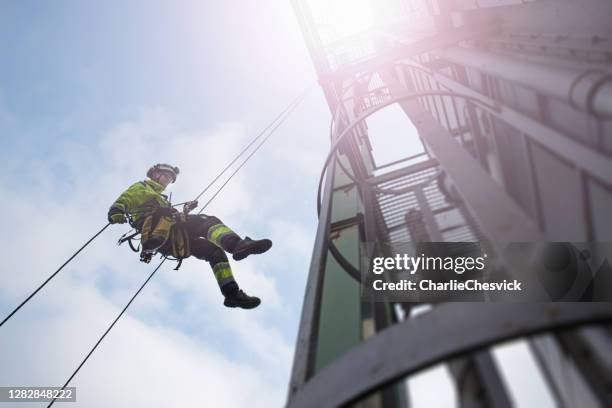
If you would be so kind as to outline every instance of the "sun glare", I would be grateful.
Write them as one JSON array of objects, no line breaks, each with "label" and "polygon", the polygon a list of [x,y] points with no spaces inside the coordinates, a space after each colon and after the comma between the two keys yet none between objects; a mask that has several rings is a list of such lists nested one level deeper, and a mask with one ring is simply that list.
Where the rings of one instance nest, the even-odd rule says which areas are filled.
[{"label": "sun glare", "polygon": [[371,0],[314,0],[315,3],[319,3],[318,6],[328,9],[328,13],[330,28],[335,31],[339,37],[343,37],[350,36],[365,30],[372,26],[374,21],[371,4]]}]

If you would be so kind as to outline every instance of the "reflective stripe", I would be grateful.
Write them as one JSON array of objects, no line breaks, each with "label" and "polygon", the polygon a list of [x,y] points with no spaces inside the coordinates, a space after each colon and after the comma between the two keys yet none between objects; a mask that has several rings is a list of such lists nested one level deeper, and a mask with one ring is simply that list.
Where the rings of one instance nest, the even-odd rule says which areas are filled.
[{"label": "reflective stripe", "polygon": [[221,262],[213,265],[213,271],[216,279],[220,286],[221,286],[228,282],[233,280],[233,276],[231,268],[228,262]]},{"label": "reflective stripe", "polygon": [[220,241],[223,235],[229,233],[233,233],[233,231],[229,228],[223,224],[217,224],[210,227],[207,234],[207,237],[209,241],[222,248]]},{"label": "reflective stripe", "polygon": [[227,284],[232,283],[230,282],[235,282],[234,278],[233,277],[229,277],[229,278],[224,279],[218,282],[219,287],[221,288]]}]

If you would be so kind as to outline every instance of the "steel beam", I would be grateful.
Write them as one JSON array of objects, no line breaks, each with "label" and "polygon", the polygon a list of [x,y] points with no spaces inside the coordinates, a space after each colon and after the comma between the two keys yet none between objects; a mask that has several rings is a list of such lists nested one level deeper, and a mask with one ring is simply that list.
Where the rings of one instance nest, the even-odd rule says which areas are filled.
[{"label": "steel beam", "polygon": [[403,176],[418,172],[438,165],[438,161],[434,159],[428,159],[423,161],[382,174],[375,176],[373,176],[366,181],[370,185],[377,185],[403,177]]},{"label": "steel beam", "polygon": [[589,323],[612,322],[612,308],[608,303],[502,304],[492,303],[484,307],[479,303],[451,304],[442,305],[429,312],[390,327],[358,345],[320,371],[294,395],[287,408],[336,407],[352,402],[385,385],[427,367],[503,341],[556,329]]},{"label": "steel beam", "polygon": [[442,33],[438,33],[429,37],[417,40],[410,44],[396,47],[390,50],[381,51],[376,54],[376,57],[363,62],[341,67],[327,75],[320,76],[321,82],[335,81],[355,75],[362,72],[375,71],[389,66],[400,59],[404,59],[411,56],[415,56],[431,50],[452,46],[462,41],[483,37],[491,36],[498,28],[491,25],[476,28],[472,27],[465,27],[455,28]]},{"label": "steel beam", "polygon": [[[530,140],[534,141],[562,157],[574,163],[589,174],[598,178],[603,181],[609,180],[612,174],[612,161],[605,155],[572,139],[560,132],[549,127],[544,124],[505,105],[499,106],[498,110],[490,109],[483,105],[478,105],[479,108],[507,123],[511,124],[515,128],[526,134]],[[430,72],[432,78],[452,91],[457,93],[479,99],[491,104],[495,101],[478,92],[447,77],[438,73]],[[427,68],[417,66],[418,70]],[[405,66],[410,70],[411,65]]]},{"label": "steel beam", "polygon": [[[330,171],[326,179],[323,199],[311,262],[305,292],[299,329],[297,338],[289,389],[288,399],[291,400],[292,396],[298,391],[307,380],[310,373],[316,340],[320,302],[322,287],[324,266],[326,261],[331,221],[331,212],[333,193],[334,171]],[[331,166],[335,169],[336,161],[334,157]]]},{"label": "steel beam", "polygon": [[449,365],[456,382],[458,395],[459,405],[462,408],[512,408],[511,398],[496,366],[489,350],[482,350],[466,357],[459,358],[451,361]]},{"label": "steel beam", "polygon": [[612,339],[610,334],[603,327],[593,327],[557,333],[557,337],[566,352],[571,355],[573,361],[586,380],[590,388],[602,406],[612,407],[612,356],[610,352],[612,344]]},{"label": "steel beam", "polygon": [[[464,66],[469,66],[478,70],[537,91],[547,96],[553,96],[570,104],[576,108],[596,115],[609,118],[612,114],[612,75],[604,70],[578,70],[556,66],[552,66],[534,63],[524,60],[477,50],[460,47],[451,47],[431,54]],[[525,75],[526,71],[530,75]]]},{"label": "steel beam", "polygon": [[[504,242],[541,241],[543,236],[538,227],[462,146],[457,143],[449,132],[424,109],[420,103],[415,100],[407,100],[398,102],[402,108],[413,122],[432,156],[436,158],[444,169],[483,233],[493,240]],[[405,89],[399,82],[390,80],[388,85],[393,94],[405,94]]]}]

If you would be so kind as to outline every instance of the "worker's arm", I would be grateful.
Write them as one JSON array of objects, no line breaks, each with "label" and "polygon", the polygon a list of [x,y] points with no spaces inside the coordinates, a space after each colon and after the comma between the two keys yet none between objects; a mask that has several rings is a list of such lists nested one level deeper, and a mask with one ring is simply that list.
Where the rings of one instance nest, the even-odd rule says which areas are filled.
[{"label": "worker's arm", "polygon": [[143,185],[140,183],[136,183],[131,186],[118,197],[110,208],[108,214],[108,219],[110,223],[126,223],[126,214],[132,212],[138,202],[138,197],[142,195]]}]

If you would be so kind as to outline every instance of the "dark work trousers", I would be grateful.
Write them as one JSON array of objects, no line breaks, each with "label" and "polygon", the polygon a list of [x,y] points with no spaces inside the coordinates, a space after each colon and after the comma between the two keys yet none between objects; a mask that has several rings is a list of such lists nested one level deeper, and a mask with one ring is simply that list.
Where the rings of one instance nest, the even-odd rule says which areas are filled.
[{"label": "dark work trousers", "polygon": [[[216,279],[223,293],[233,290],[237,288],[225,251],[232,253],[237,243],[241,240],[239,236],[221,222],[217,217],[202,215],[188,215],[186,222],[180,225],[185,226],[188,234],[191,254],[199,259],[206,260],[210,264]],[[158,251],[164,255],[172,255],[171,242],[166,242]]]},{"label": "dark work trousers", "polygon": [[[183,224],[186,228],[188,233],[192,255],[199,259],[208,261],[212,267],[220,262],[229,262],[224,251],[232,252],[236,244],[240,238],[233,232],[226,233],[227,237],[219,242],[223,249],[208,240],[208,233],[211,228],[224,224],[217,217],[204,215],[190,215],[187,216],[187,221]],[[171,244],[168,242],[158,251],[165,255],[171,255]]]}]

